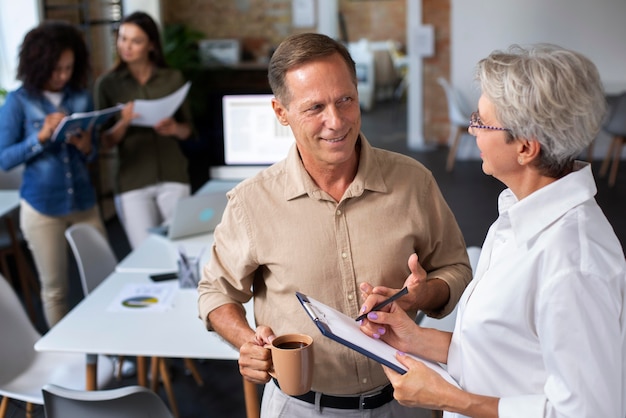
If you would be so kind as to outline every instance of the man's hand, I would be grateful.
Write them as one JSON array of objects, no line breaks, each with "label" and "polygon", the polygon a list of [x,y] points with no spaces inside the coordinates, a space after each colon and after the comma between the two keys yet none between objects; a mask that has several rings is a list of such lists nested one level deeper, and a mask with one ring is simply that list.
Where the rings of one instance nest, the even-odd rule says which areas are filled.
[{"label": "man's hand", "polygon": [[[404,282],[404,287],[405,285],[410,292],[395,302],[404,310],[416,309],[420,303],[420,286],[424,286],[427,281],[427,274],[419,262],[417,254],[413,254],[409,257],[408,264],[411,273]],[[374,287],[367,283],[363,283],[359,286],[365,301],[361,313],[370,311],[372,307],[383,300],[392,296],[400,290],[383,286],[378,286]],[[380,295],[384,298],[377,298],[373,295]]]},{"label": "man's hand", "polygon": [[271,328],[264,326],[259,326],[256,330],[253,340],[246,342],[240,347],[239,368],[241,375],[248,380],[257,384],[263,384],[268,382],[271,376],[268,373],[273,367],[270,349],[264,347],[271,342],[275,337]]}]

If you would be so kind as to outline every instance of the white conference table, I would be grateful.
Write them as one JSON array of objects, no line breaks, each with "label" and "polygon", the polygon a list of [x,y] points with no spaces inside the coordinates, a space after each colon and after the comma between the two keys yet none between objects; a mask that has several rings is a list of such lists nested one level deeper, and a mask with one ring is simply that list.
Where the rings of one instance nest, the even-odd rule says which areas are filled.
[{"label": "white conference table", "polygon": [[[111,308],[113,302],[117,299],[127,283],[151,283],[149,273],[169,272],[176,271],[176,265],[178,246],[183,245],[188,255],[195,256],[205,245],[204,262],[210,257],[210,246],[213,240],[212,233],[176,241],[170,241],[160,236],[152,235],[122,261],[115,272],[108,277],[35,344],[36,351],[53,351],[87,353],[87,369],[88,389],[95,389],[95,375],[97,354],[108,354],[131,355],[142,357],[185,358],[238,360],[239,352],[220,338],[216,333],[207,331],[197,314],[197,289],[181,289],[175,286],[171,308],[161,312],[145,312],[135,309],[122,310]],[[247,414],[249,418],[259,416],[259,403],[256,385],[243,379]],[[245,305],[249,324],[254,324],[252,301]]]}]

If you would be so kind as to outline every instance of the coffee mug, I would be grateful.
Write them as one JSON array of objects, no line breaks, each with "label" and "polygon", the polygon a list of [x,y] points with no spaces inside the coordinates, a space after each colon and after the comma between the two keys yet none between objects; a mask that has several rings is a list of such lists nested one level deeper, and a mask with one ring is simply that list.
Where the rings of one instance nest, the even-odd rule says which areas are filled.
[{"label": "coffee mug", "polygon": [[296,396],[301,395],[311,390],[313,374],[313,341],[312,337],[302,334],[285,334],[274,339],[271,344],[265,346],[271,350],[273,369],[268,373],[277,380],[281,390],[288,395]]}]

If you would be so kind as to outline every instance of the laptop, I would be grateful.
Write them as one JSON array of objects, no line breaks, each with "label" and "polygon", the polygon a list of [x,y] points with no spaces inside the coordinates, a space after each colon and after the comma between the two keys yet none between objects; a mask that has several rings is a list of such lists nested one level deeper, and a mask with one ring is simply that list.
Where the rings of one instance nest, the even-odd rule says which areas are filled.
[{"label": "laptop", "polygon": [[181,199],[177,202],[171,222],[167,225],[151,228],[151,232],[167,236],[171,240],[177,239],[190,236],[212,232],[220,222],[228,200],[224,191],[217,191],[213,192],[205,192]]}]

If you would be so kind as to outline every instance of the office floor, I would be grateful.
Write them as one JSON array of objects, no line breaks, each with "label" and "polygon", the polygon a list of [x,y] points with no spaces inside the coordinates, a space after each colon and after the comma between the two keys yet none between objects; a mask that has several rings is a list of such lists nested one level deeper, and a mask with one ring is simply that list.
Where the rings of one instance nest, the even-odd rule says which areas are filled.
[{"label": "office floor", "polygon": [[[468,246],[481,246],[488,228],[497,216],[497,196],[504,187],[500,182],[481,173],[481,161],[457,161],[452,173],[444,171],[447,147],[435,147],[431,150],[418,152],[409,150],[406,144],[406,109],[403,104],[395,103],[378,104],[369,112],[363,114],[363,131],[373,145],[409,155],[417,159],[432,171],[462,230]],[[180,360],[172,359],[169,364],[173,374],[173,382],[181,418],[219,417],[236,418],[245,416],[241,377],[236,363],[231,361],[197,361],[198,368],[204,380],[204,386],[198,387],[191,376],[186,373]],[[612,224],[622,244],[626,244],[626,168],[621,168],[615,188],[609,189],[605,179],[597,179],[598,189],[597,200]],[[119,223],[114,219],[107,223],[110,241],[120,259],[129,252],[129,247]],[[72,285],[72,299],[74,303],[80,300],[80,287],[77,272],[72,264],[70,278]],[[14,401],[10,406],[7,417],[21,418],[25,416],[23,404]],[[112,386],[135,384],[135,378],[127,378],[119,382],[113,382]],[[416,411],[416,418],[431,417],[428,411]],[[594,160],[593,167],[596,176],[601,162]],[[38,407],[36,416],[43,416],[43,411]],[[165,393],[161,387],[160,394],[165,399]]]}]

